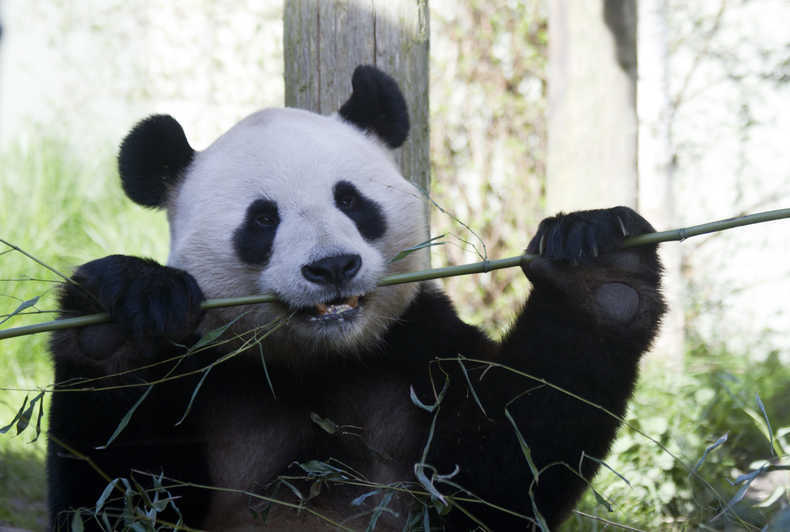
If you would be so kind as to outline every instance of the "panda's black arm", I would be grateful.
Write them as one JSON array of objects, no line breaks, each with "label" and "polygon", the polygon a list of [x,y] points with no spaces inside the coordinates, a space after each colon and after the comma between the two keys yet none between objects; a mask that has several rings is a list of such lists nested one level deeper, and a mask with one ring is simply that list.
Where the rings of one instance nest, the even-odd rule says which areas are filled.
[{"label": "panda's black arm", "polygon": [[[87,263],[77,270],[73,277],[75,284],[65,284],[59,297],[62,316],[70,316],[105,311],[112,314],[113,323],[57,331],[51,338],[56,383],[50,406],[50,437],[47,462],[51,524],[52,529],[64,529],[70,521],[69,509],[94,505],[107,482],[85,462],[57,443],[61,442],[90,459],[111,478],[128,477],[132,468],[160,473],[166,464],[168,473],[177,478],[201,478],[200,444],[189,419],[177,428],[173,426],[183,412],[197,381],[197,375],[154,386],[135,412],[127,426],[107,449],[100,449],[109,439],[125,415],[148,388],[145,384],[162,376],[172,368],[173,363],[135,372],[144,365],[176,355],[182,350],[172,342],[188,345],[193,341],[190,328],[196,326],[199,315],[193,315],[203,297],[193,280],[184,273],[144,259],[115,255]],[[183,373],[196,361],[188,360],[177,369]],[[180,316],[177,309],[166,310],[167,305],[180,305]],[[155,325],[167,323],[170,327],[157,330]]]},{"label": "panda's black arm", "polygon": [[[586,399],[588,403],[533,379],[498,368],[489,369],[481,379],[482,370],[467,363],[467,372],[486,415],[473,399],[465,376],[452,364],[442,364],[453,382],[443,405],[429,459],[444,474],[458,464],[461,471],[455,481],[483,499],[528,516],[533,516],[533,504],[529,492],[531,484],[535,505],[552,528],[560,523],[569,513],[586,487],[585,479],[590,480],[599,466],[594,460],[581,460],[582,453],[597,459],[604,459],[620,422],[600,407],[622,418],[636,380],[640,355],[648,348],[656,332],[664,306],[659,291],[660,268],[655,247],[629,251],[615,251],[582,264],[541,259],[524,269],[535,285],[525,307],[491,359]],[[522,529],[525,522],[479,504],[466,507],[494,530]],[[504,415],[506,407],[531,451],[531,457],[541,473],[535,484],[512,422]],[[626,230],[637,234],[642,219],[629,220],[630,212],[613,211],[625,220]],[[484,358],[459,344],[450,348],[470,358]],[[459,512],[451,512],[449,520],[459,519],[458,527],[467,519]]]}]

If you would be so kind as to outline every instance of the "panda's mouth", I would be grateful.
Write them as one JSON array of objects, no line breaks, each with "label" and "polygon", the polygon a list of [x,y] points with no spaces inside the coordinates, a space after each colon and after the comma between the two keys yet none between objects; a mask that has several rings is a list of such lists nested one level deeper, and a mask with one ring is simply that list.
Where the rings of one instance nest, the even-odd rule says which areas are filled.
[{"label": "panda's mouth", "polygon": [[302,309],[302,311],[307,317],[309,321],[328,321],[337,320],[342,321],[351,319],[359,313],[361,304],[363,298],[359,296],[353,296],[345,298],[336,298],[330,301],[323,303],[317,303],[316,305]]}]

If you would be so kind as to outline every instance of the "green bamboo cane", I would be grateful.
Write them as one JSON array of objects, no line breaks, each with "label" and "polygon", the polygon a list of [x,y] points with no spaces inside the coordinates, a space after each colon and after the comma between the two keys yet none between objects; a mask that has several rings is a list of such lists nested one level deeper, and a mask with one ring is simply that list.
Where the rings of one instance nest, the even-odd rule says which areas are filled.
[{"label": "green bamboo cane", "polygon": [[[721,231],[737,227],[781,219],[790,218],[790,208],[785,208],[711,222],[699,225],[630,237],[624,240],[623,247],[627,248],[672,241],[681,241],[694,236]],[[398,274],[385,277],[379,282],[379,286],[384,286],[471,274],[483,273],[499,269],[514,267],[533,259],[534,255],[524,254],[518,256],[461,265]],[[20,336],[109,322],[110,316],[106,312],[72,318],[67,318],[36,324],[0,330],[0,340]],[[264,294],[241,297],[210,299],[203,302],[201,306],[205,310],[225,307],[272,302],[277,300],[277,296],[270,294]]]}]

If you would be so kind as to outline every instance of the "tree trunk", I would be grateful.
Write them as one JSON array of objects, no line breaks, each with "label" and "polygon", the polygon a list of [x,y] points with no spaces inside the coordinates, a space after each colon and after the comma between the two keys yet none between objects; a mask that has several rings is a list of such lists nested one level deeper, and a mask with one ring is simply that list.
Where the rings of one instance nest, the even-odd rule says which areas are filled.
[{"label": "tree trunk", "polygon": [[550,214],[560,210],[575,210],[623,205],[637,207],[637,184],[636,49],[636,8],[634,0],[589,0],[579,1],[551,0],[549,10],[549,97],[546,202]]},{"label": "tree trunk", "polygon": [[325,114],[335,112],[351,93],[351,74],[358,64],[374,64],[396,79],[404,93],[410,112],[411,128],[408,140],[395,155],[403,175],[425,191],[429,191],[428,69],[429,25],[427,0],[286,0],[284,14],[285,106],[302,108]]}]

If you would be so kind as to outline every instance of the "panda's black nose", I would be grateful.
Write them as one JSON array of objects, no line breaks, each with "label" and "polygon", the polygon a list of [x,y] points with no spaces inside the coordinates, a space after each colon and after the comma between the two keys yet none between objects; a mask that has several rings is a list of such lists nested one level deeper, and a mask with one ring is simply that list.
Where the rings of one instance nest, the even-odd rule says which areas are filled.
[{"label": "panda's black nose", "polygon": [[342,254],[321,259],[306,265],[302,267],[302,274],[308,280],[314,283],[324,285],[333,285],[339,287],[344,283],[350,280],[356,275],[360,268],[362,263],[361,257],[356,254]]}]

